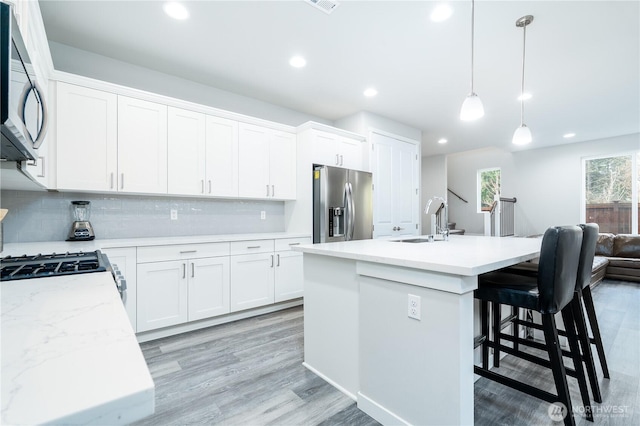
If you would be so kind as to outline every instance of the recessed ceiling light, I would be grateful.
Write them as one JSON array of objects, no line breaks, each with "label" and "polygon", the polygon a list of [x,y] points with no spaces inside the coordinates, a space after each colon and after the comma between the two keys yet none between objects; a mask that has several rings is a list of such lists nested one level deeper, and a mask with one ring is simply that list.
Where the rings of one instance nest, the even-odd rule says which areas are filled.
[{"label": "recessed ceiling light", "polygon": [[377,95],[378,93],[376,89],[374,88],[368,88],[363,92],[364,96],[369,97],[373,97]]},{"label": "recessed ceiling light", "polygon": [[567,139],[572,138],[576,136],[576,134],[571,132],[572,133],[567,133],[562,136]]},{"label": "recessed ceiling light", "polygon": [[292,67],[299,68],[306,66],[306,61],[304,57],[300,56],[295,56],[290,59],[289,63]]},{"label": "recessed ceiling light", "polygon": [[182,3],[176,2],[168,2],[164,4],[163,8],[166,14],[171,17],[178,20],[186,20],[189,16],[189,12]]},{"label": "recessed ceiling light", "polygon": [[518,96],[517,100],[520,101],[527,100],[532,98],[532,94],[527,92],[526,92],[519,96]]},{"label": "recessed ceiling light", "polygon": [[445,138],[442,138],[438,140],[438,144],[445,144],[449,141]]},{"label": "recessed ceiling light", "polygon": [[443,3],[436,6],[433,10],[430,16],[431,20],[435,22],[442,22],[446,20],[451,17],[453,11],[448,3]]}]

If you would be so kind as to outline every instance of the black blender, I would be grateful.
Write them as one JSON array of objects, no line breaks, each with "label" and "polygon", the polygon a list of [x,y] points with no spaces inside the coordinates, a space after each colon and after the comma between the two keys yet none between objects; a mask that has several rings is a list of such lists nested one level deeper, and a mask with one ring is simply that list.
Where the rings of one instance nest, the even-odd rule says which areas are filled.
[{"label": "black blender", "polygon": [[67,241],[80,241],[93,240],[95,237],[94,231],[90,222],[89,223],[90,211],[90,201],[71,201],[71,207],[72,213],[75,220],[68,235]]}]

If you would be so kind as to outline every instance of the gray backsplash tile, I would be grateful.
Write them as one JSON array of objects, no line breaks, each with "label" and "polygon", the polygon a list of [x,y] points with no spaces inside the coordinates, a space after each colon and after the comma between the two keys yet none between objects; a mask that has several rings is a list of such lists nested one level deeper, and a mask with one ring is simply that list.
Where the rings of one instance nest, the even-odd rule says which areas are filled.
[{"label": "gray backsplash tile", "polygon": [[[130,195],[42,192],[3,190],[0,194],[0,207],[10,210],[3,222],[4,242],[60,241],[65,239],[73,219],[70,206],[72,200],[87,200],[91,202],[91,221],[98,239],[229,234],[284,232],[284,202],[268,201],[150,197]],[[178,221],[170,220],[170,209],[178,210]],[[260,220],[260,211],[266,211],[266,220]]]}]

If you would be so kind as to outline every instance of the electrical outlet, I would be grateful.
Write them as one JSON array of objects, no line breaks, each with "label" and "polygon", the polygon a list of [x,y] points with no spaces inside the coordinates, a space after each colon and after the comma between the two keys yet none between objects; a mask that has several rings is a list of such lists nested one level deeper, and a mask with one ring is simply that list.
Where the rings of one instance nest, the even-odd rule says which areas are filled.
[{"label": "electrical outlet", "polygon": [[260,219],[262,220],[266,220],[266,211],[261,211],[260,215]]},{"label": "electrical outlet", "polygon": [[177,220],[178,218],[178,213],[176,209],[171,209],[170,212],[170,219],[173,220]]},{"label": "electrical outlet", "polygon": [[418,320],[421,320],[421,300],[420,296],[413,295],[408,293],[408,317]]}]

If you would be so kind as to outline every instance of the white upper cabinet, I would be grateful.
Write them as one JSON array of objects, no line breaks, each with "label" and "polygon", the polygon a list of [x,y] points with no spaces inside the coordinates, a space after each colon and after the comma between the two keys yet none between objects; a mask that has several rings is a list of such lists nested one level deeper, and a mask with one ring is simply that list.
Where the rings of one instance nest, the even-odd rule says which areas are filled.
[{"label": "white upper cabinet", "polygon": [[295,199],[296,185],[296,139],[294,134],[283,132],[250,124],[240,123],[239,128],[239,197],[252,198]]},{"label": "white upper cabinet", "polygon": [[118,95],[118,186],[120,192],[167,194],[167,106],[155,103]]},{"label": "white upper cabinet", "polygon": [[359,170],[364,170],[363,151],[366,145],[361,140],[349,138],[344,136],[314,129],[312,132],[312,157],[313,163]]},{"label": "white upper cabinet", "polygon": [[206,116],[206,191],[207,195],[224,197],[238,197],[238,169],[239,165],[238,161],[238,121],[210,116]]},{"label": "white upper cabinet", "polygon": [[204,195],[206,190],[205,179],[206,157],[205,153],[206,135],[205,114],[169,107],[168,112],[168,192],[172,194],[193,195]]},{"label": "white upper cabinet", "polygon": [[62,189],[101,191],[116,191],[116,182],[118,153],[117,124],[117,95],[101,91],[69,84],[57,82],[56,97],[57,129],[56,133],[57,155],[57,188]]}]

